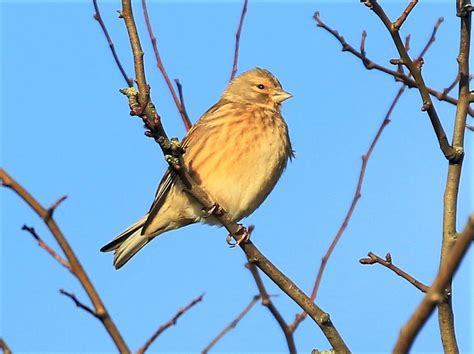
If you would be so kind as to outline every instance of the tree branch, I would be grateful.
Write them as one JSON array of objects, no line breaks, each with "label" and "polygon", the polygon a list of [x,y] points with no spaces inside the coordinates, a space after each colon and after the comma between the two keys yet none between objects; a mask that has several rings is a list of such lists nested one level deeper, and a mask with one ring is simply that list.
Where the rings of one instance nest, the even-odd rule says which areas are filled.
[{"label": "tree branch", "polygon": [[259,295],[255,295],[250,302],[236,318],[217,335],[202,351],[201,354],[207,354],[212,347],[223,337],[231,330],[236,327],[236,326],[240,321],[252,308],[258,301],[261,297]]},{"label": "tree branch", "polygon": [[193,300],[187,305],[179,310],[169,321],[159,327],[158,329],[137,352],[137,354],[141,354],[145,353],[153,342],[167,329],[172,326],[176,325],[178,319],[186,312],[191,308],[198,303],[202,301],[204,293]]},{"label": "tree branch", "polygon": [[10,348],[9,348],[7,344],[4,340],[4,339],[0,337],[0,349],[2,349],[3,353],[4,354],[12,354],[12,352]]},{"label": "tree branch", "polygon": [[413,285],[418,289],[424,293],[426,293],[429,289],[429,287],[417,280],[413,277],[393,264],[391,256],[389,252],[384,259],[369,251],[368,256],[370,258],[363,258],[358,261],[362,264],[371,265],[377,263],[382,265],[387,268],[393,271],[394,273],[403,278]]},{"label": "tree branch", "polygon": [[230,79],[231,82],[233,80],[235,76],[237,71],[238,59],[240,44],[240,38],[243,26],[243,24],[247,10],[248,0],[244,0],[240,18],[238,28],[235,35],[235,40],[234,57],[231,74]]},{"label": "tree branch", "polygon": [[406,8],[400,16],[393,24],[393,28],[398,31],[401,27],[411,12],[418,2],[418,0],[412,0],[407,6]]},{"label": "tree branch", "polygon": [[78,307],[82,309],[90,314],[96,318],[100,320],[100,318],[99,316],[93,309],[79,301],[75,294],[65,291],[67,290],[61,289],[58,291],[63,295],[70,298],[75,304]]},{"label": "tree branch", "polygon": [[0,168],[0,179],[2,185],[11,189],[31,207],[45,223],[55,238],[62,250],[69,264],[69,268],[71,272],[81,284],[93,304],[96,314],[114,342],[118,350],[122,353],[130,353],[128,347],[115,324],[111,318],[100,297],[65,237],[59,227],[51,216],[50,209],[45,208],[26,190],[19,184],[2,168]]},{"label": "tree branch", "polygon": [[449,253],[446,257],[433,283],[420,304],[407,323],[401,330],[400,334],[393,350],[394,353],[408,353],[413,342],[418,333],[433,312],[436,306],[444,301],[445,297],[445,290],[451,282],[454,275],[473,240],[474,236],[474,214],[472,214],[469,219],[462,233],[458,237],[454,245]]}]

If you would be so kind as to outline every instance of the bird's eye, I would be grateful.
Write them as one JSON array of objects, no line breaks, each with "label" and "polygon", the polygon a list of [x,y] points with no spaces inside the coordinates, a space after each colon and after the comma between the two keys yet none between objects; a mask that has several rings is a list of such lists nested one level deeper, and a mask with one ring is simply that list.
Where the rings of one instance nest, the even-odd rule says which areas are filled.
[{"label": "bird's eye", "polygon": [[262,90],[266,87],[262,84],[258,84],[260,85],[257,85],[257,89],[258,88]]}]

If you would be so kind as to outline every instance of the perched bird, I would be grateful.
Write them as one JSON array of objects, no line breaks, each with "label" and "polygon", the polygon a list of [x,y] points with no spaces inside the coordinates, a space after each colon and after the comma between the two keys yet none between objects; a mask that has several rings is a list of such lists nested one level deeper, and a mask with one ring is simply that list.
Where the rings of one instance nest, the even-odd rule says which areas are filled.
[{"label": "perched bird", "polygon": [[[185,148],[183,160],[193,180],[206,190],[214,202],[224,209],[233,221],[238,221],[254,212],[266,198],[275,186],[293,153],[286,123],[281,115],[281,102],[293,96],[283,89],[278,79],[265,69],[257,68],[242,74],[231,81],[219,101],[206,112],[187,133],[181,145]],[[210,224],[220,224],[214,216],[206,217],[201,205],[184,191],[184,187],[178,176],[169,168],[165,173],[158,187],[154,201],[148,213],[102,248],[102,252],[114,251],[114,266],[118,269],[155,237],[165,232],[198,222]]]}]

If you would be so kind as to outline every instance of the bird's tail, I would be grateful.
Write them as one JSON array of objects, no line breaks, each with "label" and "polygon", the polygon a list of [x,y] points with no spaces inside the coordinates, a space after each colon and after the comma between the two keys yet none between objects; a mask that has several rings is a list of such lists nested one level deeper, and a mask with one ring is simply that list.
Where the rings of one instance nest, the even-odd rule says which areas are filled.
[{"label": "bird's tail", "polygon": [[149,215],[147,214],[100,249],[101,252],[107,252],[114,251],[114,259],[113,263],[116,269],[120,268],[127,262],[153,238],[141,234],[143,226]]}]

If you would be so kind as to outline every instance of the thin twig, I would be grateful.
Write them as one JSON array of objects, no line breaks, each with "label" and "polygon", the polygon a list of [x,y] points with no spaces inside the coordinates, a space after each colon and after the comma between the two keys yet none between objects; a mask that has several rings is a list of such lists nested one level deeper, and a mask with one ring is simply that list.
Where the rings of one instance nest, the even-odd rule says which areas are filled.
[{"label": "thin twig", "polygon": [[4,340],[4,339],[0,337],[0,349],[2,349],[3,353],[4,354],[12,354],[12,352],[10,348],[9,348],[7,344]]},{"label": "thin twig", "polygon": [[[345,41],[344,37],[339,34],[338,32],[327,25],[321,20],[319,12],[316,12],[313,17],[317,23],[317,26],[330,33],[341,44],[343,52],[348,52],[361,60],[366,69],[370,70],[374,69],[385,73],[395,78],[395,80],[402,82],[410,88],[418,88],[417,83],[407,75],[402,72],[385,67],[373,61],[366,56],[365,50],[361,53]],[[438,100],[447,102],[454,105],[457,105],[458,100],[448,95],[445,95],[441,92],[427,86],[427,89],[431,95],[437,98]],[[474,109],[469,109],[468,114],[474,117]]]},{"label": "thin twig", "polygon": [[[178,93],[181,106],[187,117],[189,117],[187,113],[187,112],[184,99],[183,88],[181,83],[179,79],[174,79],[174,80],[178,90]],[[186,131],[187,130],[189,130],[190,126],[189,127],[185,124]]]},{"label": "thin twig", "polygon": [[238,28],[235,35],[235,41],[234,56],[230,80],[231,81],[233,80],[236,74],[237,70],[239,52],[240,44],[240,38],[243,26],[243,24],[247,10],[248,0],[244,0],[240,18]]},{"label": "thin twig", "polygon": [[418,2],[418,0],[412,0],[407,6],[400,16],[393,24],[393,28],[398,31],[401,27],[411,12]]},{"label": "thin twig", "polygon": [[48,213],[49,217],[52,217],[54,212],[61,203],[67,199],[67,195],[65,195],[61,197],[55,202],[54,202],[52,206],[48,208]]},{"label": "thin twig", "polygon": [[392,258],[389,252],[384,259],[369,251],[368,256],[370,258],[363,258],[358,261],[362,264],[369,265],[377,263],[382,265],[387,268],[393,271],[394,273],[403,278],[413,285],[418,289],[424,293],[426,293],[429,289],[429,287],[416,279],[392,263]]},{"label": "thin twig", "polygon": [[397,353],[408,353],[413,342],[418,333],[433,312],[436,306],[444,301],[445,297],[445,290],[449,285],[465,254],[473,242],[474,234],[474,214],[472,214],[469,219],[462,233],[458,236],[456,241],[442,265],[433,283],[420,304],[404,327],[401,329],[399,337],[392,352]]},{"label": "thin twig", "polygon": [[182,103],[179,99],[168,75],[165,68],[158,50],[157,40],[154,34],[149,17],[146,0],[142,0],[142,4],[143,12],[147,28],[152,45],[156,61],[156,64],[162,75],[165,81],[172,96],[174,102],[181,116],[184,125],[187,131],[191,128],[192,124]]},{"label": "thin twig", "polygon": [[415,61],[415,62],[420,60],[424,57],[431,46],[435,41],[437,32],[441,24],[443,23],[444,19],[443,17],[439,17],[433,28],[432,33],[428,41],[425,46],[420,53]]},{"label": "thin twig", "polygon": [[453,82],[447,87],[443,90],[443,95],[446,95],[458,84],[459,80],[459,74],[458,74]]},{"label": "thin twig", "polygon": [[203,300],[204,293],[193,300],[187,305],[179,310],[171,319],[159,327],[158,329],[137,352],[137,354],[143,354],[158,337],[167,329],[172,326],[176,325],[178,319],[191,308],[195,305]]},{"label": "thin twig", "polygon": [[269,295],[264,285],[257,268],[256,269],[255,265],[249,262],[245,265],[250,271],[256,283],[262,301],[262,305],[266,306],[279,325],[284,334],[287,343],[288,349],[290,354],[296,354],[297,352],[292,330],[276,307],[271,300]]},{"label": "thin twig", "polygon": [[37,242],[40,247],[42,248],[61,264],[64,267],[69,270],[71,270],[71,268],[69,262],[62,257],[43,241],[37,233],[35,229],[26,225],[23,225],[22,230],[24,230],[30,233]]},{"label": "thin twig", "polygon": [[45,223],[58,243],[64,254],[69,264],[71,272],[81,284],[93,304],[97,317],[101,322],[114,342],[120,353],[130,353],[128,347],[115,324],[111,318],[106,308],[99,295],[70,245],[54,219],[50,217],[48,210],[41,205],[32,195],[17,182],[2,168],[0,168],[0,179],[2,185],[11,189],[31,207]]},{"label": "thin twig", "polygon": [[68,297],[74,302],[76,306],[82,309],[100,320],[100,318],[99,316],[93,309],[79,301],[75,294],[69,292],[63,289],[60,289],[59,292],[67,297]]},{"label": "thin twig", "polygon": [[97,1],[98,0],[93,0],[93,3],[95,11],[94,18],[99,24],[106,38],[113,56],[116,64],[128,86],[131,87],[133,86],[133,79],[128,76],[116,52],[115,47],[101,16]]},{"label": "thin twig", "polygon": [[231,330],[236,327],[236,326],[240,321],[252,308],[259,300],[260,299],[260,295],[255,295],[249,303],[237,317],[232,321],[202,350],[201,354],[205,354],[208,353],[211,348],[224,336]]}]

